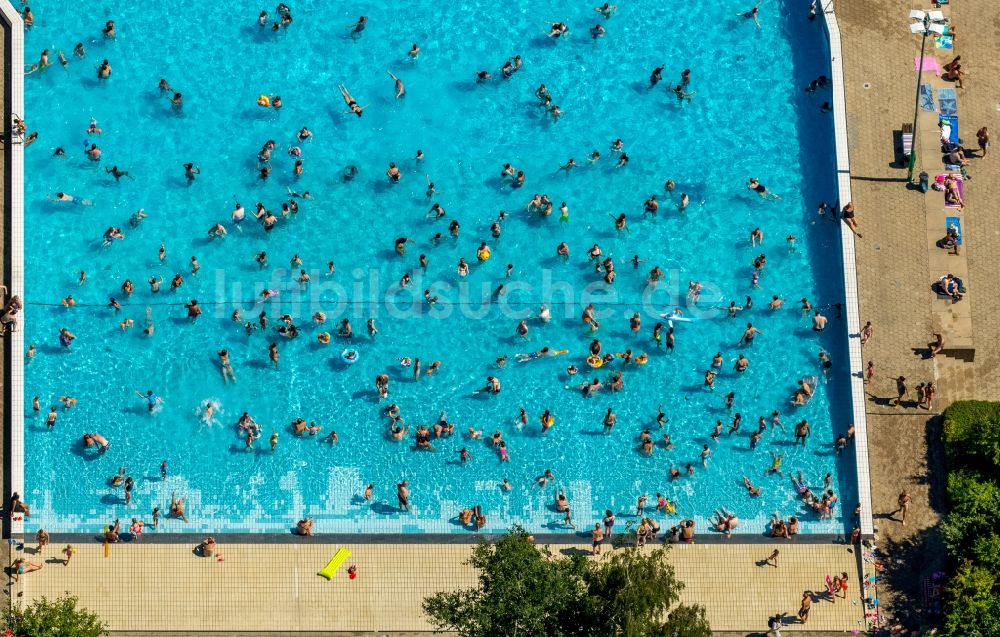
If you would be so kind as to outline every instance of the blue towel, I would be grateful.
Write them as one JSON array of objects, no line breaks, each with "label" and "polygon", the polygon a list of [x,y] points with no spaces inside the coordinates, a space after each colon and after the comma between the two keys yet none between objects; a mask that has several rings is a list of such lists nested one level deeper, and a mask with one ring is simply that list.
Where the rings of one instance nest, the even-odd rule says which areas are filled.
[{"label": "blue towel", "polygon": [[942,115],[953,115],[957,114],[957,99],[955,89],[951,88],[942,88],[938,90],[938,99]]},{"label": "blue towel", "polygon": [[933,90],[930,84],[921,84],[919,89],[920,93],[920,110],[932,112],[936,110],[933,95]]},{"label": "blue towel", "polygon": [[[957,115],[942,115],[939,121],[948,121],[950,125],[950,134],[949,141],[955,144],[959,144],[959,137],[958,126],[959,124]],[[944,105],[942,101],[942,109]]]},{"label": "blue towel", "polygon": [[963,235],[961,225],[961,221],[959,217],[946,217],[946,234],[953,224],[957,230],[957,235],[956,242],[959,246],[963,244]]}]

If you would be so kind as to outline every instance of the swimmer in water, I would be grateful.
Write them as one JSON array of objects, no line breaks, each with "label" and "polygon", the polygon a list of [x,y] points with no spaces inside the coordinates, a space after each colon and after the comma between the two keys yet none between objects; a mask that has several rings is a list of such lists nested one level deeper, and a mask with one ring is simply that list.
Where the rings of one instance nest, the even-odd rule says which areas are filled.
[{"label": "swimmer in water", "polygon": [[392,72],[387,70],[387,74],[394,80],[395,85],[395,95],[396,99],[402,98],[405,94],[405,90],[404,83],[396,76]]},{"label": "swimmer in water", "polygon": [[743,13],[742,16],[747,19],[752,19],[758,29],[762,29],[758,19],[759,9],[761,3],[760,1],[754,5],[752,9],[748,11]]},{"label": "swimmer in water", "polygon": [[352,113],[360,118],[368,105],[360,106],[358,104],[348,90],[345,85],[342,84],[338,87],[343,97],[344,102],[348,106],[349,110],[343,113]]},{"label": "swimmer in water", "polygon": [[779,200],[781,197],[771,192],[755,178],[751,177],[748,181],[747,189],[755,192],[763,199]]},{"label": "swimmer in water", "polygon": [[357,39],[365,29],[368,21],[368,16],[360,16],[358,20],[345,28],[351,29],[350,37],[353,39]]},{"label": "swimmer in water", "polygon": [[206,424],[215,424],[215,419],[216,411],[219,410],[219,403],[216,401],[208,400],[204,400],[201,405],[201,414],[200,412],[201,420]]},{"label": "swimmer in water", "polygon": [[48,200],[55,203],[67,202],[79,205],[93,205],[93,200],[79,198],[63,192],[57,192],[47,196]]}]

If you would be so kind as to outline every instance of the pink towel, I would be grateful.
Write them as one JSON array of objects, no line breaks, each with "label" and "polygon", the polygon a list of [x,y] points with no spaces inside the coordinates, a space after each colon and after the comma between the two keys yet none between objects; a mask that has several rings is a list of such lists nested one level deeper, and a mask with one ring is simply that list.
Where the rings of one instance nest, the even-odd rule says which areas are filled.
[{"label": "pink towel", "polygon": [[[939,77],[941,73],[941,67],[934,56],[924,56],[922,60],[923,68],[924,71],[932,71]],[[921,70],[921,56],[915,56],[914,59],[915,70]]]},{"label": "pink towel", "polygon": [[[958,191],[964,203],[964,181],[960,175],[950,175],[955,178],[956,178]],[[945,206],[949,208],[960,208],[961,206],[957,203],[945,203]],[[943,183],[943,178],[941,180]]]}]

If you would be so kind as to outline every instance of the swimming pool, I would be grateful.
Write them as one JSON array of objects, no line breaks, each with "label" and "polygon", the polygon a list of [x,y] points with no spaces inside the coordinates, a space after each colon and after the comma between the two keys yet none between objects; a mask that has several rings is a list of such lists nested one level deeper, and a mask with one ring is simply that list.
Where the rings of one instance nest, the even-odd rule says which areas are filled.
[{"label": "swimming pool", "polygon": [[[743,518],[739,532],[762,532],[772,512],[801,517],[804,532],[842,532],[856,497],[853,457],[835,455],[832,443],[850,420],[845,325],[832,306],[843,299],[838,226],[816,215],[817,201],[834,199],[832,120],[819,106],[829,95],[801,88],[829,70],[822,26],[777,5],[761,6],[761,30],[719,2],[682,16],[652,2],[630,2],[607,21],[588,8],[540,2],[502,12],[479,0],[442,15],[428,1],[390,7],[364,2],[347,11],[321,3],[295,4],[293,24],[275,34],[255,23],[260,6],[206,6],[191,14],[114,2],[98,17],[59,1],[37,9],[26,51],[64,50],[70,61],[27,76],[27,121],[41,135],[26,158],[27,340],[38,348],[26,369],[27,402],[39,395],[41,411],[26,413],[25,500],[33,506],[28,529],[91,531],[117,517],[149,519],[154,505],[165,511],[174,492],[187,498],[188,523],[163,519],[159,531],[288,531],[301,516],[314,517],[317,532],[463,533],[453,517],[463,508],[481,505],[490,531],[520,523],[535,531],[571,532],[552,505],[556,489],[566,490],[576,526],[584,530],[608,510],[634,512],[637,495],[663,494],[699,526],[721,505]],[[646,366],[613,362],[596,373],[623,371],[624,389],[587,398],[566,389],[594,376],[584,359],[594,337],[606,352],[649,352]],[[820,520],[799,503],[787,474],[801,470],[815,491],[828,471],[841,501],[832,520]],[[803,408],[788,404],[798,378],[820,374],[820,348],[833,359],[830,379]],[[676,322],[676,351],[657,350],[652,326],[677,305],[692,322]],[[456,435],[431,440],[437,452],[413,451],[415,426],[434,424],[445,410]],[[280,218],[270,233],[248,216],[239,230],[230,220],[235,197],[248,209],[260,200]],[[585,254],[595,242],[615,263],[618,278],[608,287]],[[411,431],[403,443],[389,439],[383,408],[397,403]],[[818,335],[798,307],[802,297],[825,309],[831,327]],[[247,410],[261,426],[262,437],[249,452],[235,422]],[[748,435],[777,408],[787,431],[767,429],[754,451]],[[346,315],[356,331],[353,341],[316,342]],[[121,466],[136,480],[131,505],[108,482]],[[467,429],[504,433],[509,463],[486,441],[465,436]],[[637,436],[647,427],[657,442],[667,432],[675,447],[642,454]],[[416,382],[403,357],[442,362],[439,371]],[[564,114],[556,121],[539,107],[534,91],[543,82]],[[258,178],[256,153],[270,138],[276,141],[268,180]],[[524,208],[535,193],[548,193],[557,209],[548,218]],[[82,448],[82,433],[99,432],[112,443],[104,455]],[[712,392],[703,388],[703,376],[717,351],[726,359]],[[47,428],[45,414],[63,395],[79,401]],[[279,212],[289,190],[311,193],[287,219]],[[665,90],[691,68],[690,103]],[[514,355],[548,346],[565,354],[518,364]],[[229,350],[238,382],[224,383],[216,351]],[[366,108],[361,119],[344,112],[340,83]],[[323,427],[316,437],[292,435],[290,423],[298,417]],[[414,511],[397,510],[395,484],[408,480]],[[602,327],[592,335],[579,318],[586,304],[594,303]],[[735,347],[748,320],[763,331],[751,348]],[[302,332],[290,340],[272,329],[287,312]],[[791,430],[803,418],[812,425],[808,445],[795,447]],[[731,319],[720,308],[750,295],[755,306]],[[782,199],[764,200],[745,186],[756,176]],[[501,64],[519,54],[525,65],[510,80],[501,79]],[[521,189],[499,175],[508,162],[527,175]],[[180,110],[156,86],[161,77],[184,96]],[[164,402],[152,416],[137,393],[152,389]],[[373,379],[382,372],[390,376],[389,399],[379,402]],[[783,453],[785,477],[764,476],[774,452]],[[620,137],[631,161],[620,169],[610,143]],[[503,382],[499,395],[475,394],[492,374]],[[93,201],[93,206],[45,199],[57,191]],[[244,331],[263,308],[271,320],[267,330]],[[570,25],[568,38],[545,37],[556,19]],[[696,475],[669,480],[668,469],[691,463]],[[370,22],[358,39],[346,27],[362,13]],[[281,110],[257,106],[259,95],[282,96]],[[661,205],[657,216],[643,215],[643,202],[655,193]],[[687,302],[688,281],[703,283],[701,302]],[[387,69],[405,82],[406,96],[397,101]],[[665,80],[648,91],[650,70],[663,63]],[[126,238],[101,247],[107,228],[120,227]],[[646,287],[646,275],[656,265],[665,272],[656,288]],[[768,259],[754,288],[752,261],[764,252]],[[183,305],[193,298],[205,311],[192,323]],[[765,232],[765,247],[751,247],[748,235],[757,226]],[[759,498],[747,497],[743,475],[764,488]],[[609,406],[618,416],[610,436],[601,425]],[[397,237],[413,238],[402,258],[392,251]],[[211,241],[206,232],[221,221],[229,236]],[[300,147],[304,173],[296,179],[292,146]],[[100,145],[101,162],[85,157],[84,143]],[[545,435],[538,418],[548,408],[556,419]],[[543,302],[553,311],[550,323],[533,320]],[[397,185],[384,176],[391,161],[403,172]],[[78,337],[69,348],[59,346],[60,327]],[[495,240],[490,228],[502,209],[509,212]],[[205,401],[220,405],[211,424],[203,419]],[[735,412],[745,416],[739,433],[726,435]],[[103,58],[113,66],[109,81],[96,79]],[[100,37],[106,19],[116,23],[115,40]],[[476,248],[486,241],[493,257],[479,264]],[[746,372],[732,371],[741,351],[751,360]],[[544,489],[534,481],[547,468],[556,476]],[[163,276],[163,290],[153,295],[145,281]],[[442,219],[426,218],[435,201],[447,211]],[[278,369],[267,359],[270,342],[278,343]],[[594,41],[587,29],[599,22],[608,34]],[[765,309],[773,294],[787,301],[782,310]],[[190,161],[201,169],[189,184],[183,166]],[[629,230],[616,232],[613,218],[625,213]],[[340,359],[345,347],[358,351],[355,365]],[[636,336],[628,320],[638,310],[643,322]],[[140,207],[148,216],[133,228],[128,220]],[[366,337],[366,319],[375,318],[379,334]],[[467,278],[455,271],[460,257],[471,265]],[[440,299],[433,308],[422,301],[424,288]],[[725,426],[718,443],[709,437],[720,418]],[[675,207],[683,191],[692,201],[683,213]],[[312,142],[295,139],[303,125],[313,132]],[[662,432],[655,422],[660,404],[668,420]],[[117,180],[105,170],[113,165],[130,174]],[[699,458],[705,444],[713,450],[706,469]],[[457,240],[448,236],[451,219],[461,222]],[[71,55],[78,40],[87,48],[83,60]],[[319,310],[328,316],[321,328],[309,320]],[[177,272],[185,278],[177,292],[168,289]],[[571,251],[566,262],[555,251],[563,241]],[[367,483],[376,485],[371,502],[361,497]],[[120,288],[127,278],[136,285],[130,298]],[[406,54],[414,42],[422,49],[415,62]],[[561,202],[568,204],[569,222],[559,222]],[[145,336],[147,306],[156,331]],[[341,177],[349,165],[359,170],[350,182]],[[523,405],[529,424],[514,424]],[[92,116],[103,132],[86,133]],[[439,191],[428,199],[426,175]],[[477,85],[481,68],[494,78]],[[737,393],[731,412],[723,396]],[[321,442],[334,429],[340,442]],[[560,171],[571,156],[580,166]],[[515,331],[527,319],[527,339]]]}]

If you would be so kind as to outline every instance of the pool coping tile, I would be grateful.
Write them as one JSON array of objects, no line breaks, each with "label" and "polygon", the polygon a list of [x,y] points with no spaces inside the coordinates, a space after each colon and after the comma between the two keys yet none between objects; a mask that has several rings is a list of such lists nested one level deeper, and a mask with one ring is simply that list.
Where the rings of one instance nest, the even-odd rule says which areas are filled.
[{"label": "pool coping tile", "polygon": [[[11,236],[7,237],[10,295],[24,295],[24,242],[23,229],[24,197],[23,193],[24,175],[24,142],[13,143],[13,116],[24,117],[24,74],[14,70],[23,69],[24,53],[24,27],[22,18],[8,0],[0,0],[0,13],[8,26],[6,35],[9,48],[8,69],[5,80],[11,112],[5,114],[4,130],[6,169],[6,214],[10,217]],[[5,479],[6,499],[15,491],[23,495],[24,485],[24,328],[27,312],[22,310],[19,317],[18,328],[5,336],[8,360],[5,394],[5,413],[7,418],[5,441],[7,458]],[[14,516],[10,521],[10,533],[23,533],[23,516]]]},{"label": "pool coping tile", "polygon": [[[860,525],[862,536],[868,538],[874,536],[873,514],[872,510],[868,445],[867,420],[863,379],[863,359],[860,340],[860,316],[855,244],[857,238],[852,230],[841,223],[841,237],[846,316],[847,320],[852,409],[855,429],[855,450],[858,496],[860,507]],[[838,191],[840,205],[852,201],[845,90],[840,31],[832,0],[828,0],[823,9],[824,21],[829,39]]]}]

